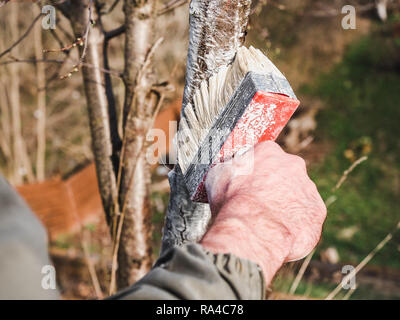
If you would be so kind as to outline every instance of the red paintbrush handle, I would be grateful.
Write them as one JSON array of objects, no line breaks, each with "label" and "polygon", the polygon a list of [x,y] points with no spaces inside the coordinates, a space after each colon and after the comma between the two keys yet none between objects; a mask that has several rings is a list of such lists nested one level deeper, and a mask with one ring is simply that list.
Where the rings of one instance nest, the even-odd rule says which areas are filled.
[{"label": "red paintbrush handle", "polygon": [[254,96],[251,103],[249,105],[221,149],[217,162],[221,162],[225,159],[229,159],[236,153],[246,150],[263,141],[274,141],[278,136],[293,114],[299,105],[300,101],[281,94],[258,91]]},{"label": "red paintbrush handle", "polygon": [[[255,95],[236,125],[234,129],[230,134],[225,142],[213,164],[225,161],[230,159],[237,153],[241,153],[249,149],[260,142],[265,141],[274,141],[278,136],[293,114],[299,105],[299,101],[282,94],[272,93],[262,91],[258,91]],[[206,176],[204,176],[203,181],[198,187],[191,200],[208,203],[207,196],[204,186]]]}]

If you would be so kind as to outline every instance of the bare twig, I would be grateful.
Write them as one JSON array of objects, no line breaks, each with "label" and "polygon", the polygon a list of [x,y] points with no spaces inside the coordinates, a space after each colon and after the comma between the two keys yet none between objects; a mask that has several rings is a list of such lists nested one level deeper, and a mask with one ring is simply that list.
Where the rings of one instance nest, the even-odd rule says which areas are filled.
[{"label": "bare twig", "polygon": [[299,271],[296,276],[295,280],[293,282],[289,292],[292,296],[294,294],[305,272],[315,252],[315,248],[306,258],[303,262]]},{"label": "bare twig", "polygon": [[332,192],[333,192],[337,191],[346,180],[349,174],[350,173],[360,164],[368,159],[368,157],[367,156],[363,156],[357,160],[346,170],[344,172],[340,179],[332,190]]},{"label": "bare twig", "polygon": [[98,299],[103,299],[104,296],[102,291],[95,267],[90,252],[88,243],[90,243],[89,238],[88,230],[83,230],[81,226],[81,243],[84,254],[85,259],[93,286],[95,292]]},{"label": "bare twig", "polygon": [[[116,277],[117,265],[118,251],[120,246],[122,230],[123,225],[125,217],[126,207],[128,203],[128,197],[125,197],[122,209],[120,215],[116,217],[118,219],[117,226],[117,231],[115,235],[115,239],[113,236],[113,242],[112,265],[111,276],[110,289],[110,296],[116,292]],[[135,171],[136,171],[137,161],[135,161],[135,165],[132,169],[132,171],[129,179],[130,183],[128,190],[126,193],[129,194],[132,188],[133,184]],[[138,155],[142,153],[146,145],[143,143],[138,151]]]},{"label": "bare twig", "polygon": [[61,48],[53,49],[46,49],[42,51],[45,53],[62,52],[69,52],[69,50],[77,46],[83,46],[84,42],[85,41],[81,38],[77,38],[75,41],[68,45],[62,46],[59,47]]},{"label": "bare twig", "polygon": [[67,60],[53,59],[21,59],[13,57],[10,58],[13,60],[9,60],[1,62],[0,61],[0,66],[3,66],[16,63],[50,63],[61,64],[65,62]]},{"label": "bare twig", "polygon": [[[65,46],[63,42],[60,38],[55,30],[51,29],[50,28],[50,32],[53,37],[58,43],[60,47],[60,48],[64,48]],[[59,50],[61,51],[65,54],[67,55],[69,54],[69,50]]]},{"label": "bare twig", "polygon": [[43,17],[43,13],[40,13],[34,20],[22,36],[17,40],[7,49],[0,53],[0,58],[1,58],[8,53],[26,38],[33,28],[36,23],[40,18],[42,15]]},{"label": "bare twig", "polygon": [[123,25],[119,27],[110,31],[106,32],[105,33],[105,39],[108,40],[109,40],[122,34],[125,33],[126,29],[125,25]]},{"label": "bare twig", "polygon": [[[315,252],[315,248],[306,258],[303,262],[290,289],[289,293],[294,294],[306,270],[309,265],[312,258]],[[343,174],[336,185],[332,190],[332,192],[334,192],[338,190],[346,180],[349,174],[360,164],[366,160],[368,160],[367,159],[366,155],[353,163],[348,169],[343,172]],[[337,199],[336,196],[331,196],[326,199],[325,204],[327,208]]]},{"label": "bare twig", "polygon": [[100,12],[100,15],[106,15],[112,12],[118,4],[120,0],[115,0],[109,8],[108,8],[104,11]]},{"label": "bare twig", "polygon": [[[16,63],[49,63],[62,64],[66,62],[68,60],[52,59],[17,59],[19,58],[12,57],[13,60],[1,62],[0,65],[6,65]],[[122,78],[122,72],[116,70],[101,68],[103,67],[96,66],[92,64],[84,62],[80,64],[84,67],[93,68],[91,69],[96,69],[104,73],[106,73],[118,78]],[[75,65],[80,62],[78,62],[71,59],[69,60],[74,63],[75,63]]]},{"label": "bare twig", "polygon": [[394,231],[386,235],[386,237],[367,255],[349,274],[345,276],[335,289],[330,293],[328,295],[325,299],[326,300],[331,300],[339,293],[342,288],[342,284],[348,283],[361,269],[365,267],[374,256],[392,239],[394,234],[400,229],[400,221],[399,221]]}]

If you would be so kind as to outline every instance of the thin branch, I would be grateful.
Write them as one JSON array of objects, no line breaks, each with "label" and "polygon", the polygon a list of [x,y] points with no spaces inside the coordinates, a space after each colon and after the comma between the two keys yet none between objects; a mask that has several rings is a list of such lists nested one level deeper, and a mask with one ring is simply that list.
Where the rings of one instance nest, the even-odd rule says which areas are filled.
[{"label": "thin branch", "polygon": [[65,62],[65,60],[53,59],[22,59],[14,58],[13,56],[12,60],[5,61],[0,63],[0,67],[2,65],[6,65],[16,63],[53,63],[60,64]]},{"label": "thin branch", "polygon": [[[315,248],[306,258],[303,262],[298,273],[297,274],[295,279],[293,282],[289,292],[290,294],[294,294],[312,258],[315,252]],[[332,190],[332,192],[334,192],[338,190],[346,180],[348,176],[357,166],[369,158],[365,156],[359,159],[352,164],[348,169],[344,171],[341,177],[336,185]],[[337,198],[334,196],[330,196],[325,202],[326,207],[328,208],[330,204],[334,202]]]},{"label": "thin branch", "polygon": [[394,234],[400,229],[400,221],[399,221],[394,231],[390,233],[388,233],[384,239],[361,261],[347,276],[345,276],[335,289],[324,299],[327,300],[331,300],[339,293],[342,288],[342,284],[344,284],[348,283],[351,279],[355,277],[360,270],[365,267],[374,256],[392,239]]},{"label": "thin branch", "polygon": [[[67,55],[69,54],[69,49],[67,49],[61,50],[62,49],[66,47],[58,35],[55,30],[51,29],[50,30],[51,34],[58,43],[60,47],[60,50],[60,51]],[[51,51],[46,50],[46,52],[50,52]]]},{"label": "thin branch", "polygon": [[115,0],[109,8],[104,11],[100,12],[100,15],[106,15],[112,12],[118,4],[120,0]]},{"label": "thin branch", "polygon": [[126,29],[126,27],[127,26],[123,25],[119,27],[110,31],[106,32],[105,33],[105,40],[107,41],[124,33],[125,33]]},{"label": "thin branch", "polygon": [[[14,60],[1,62],[0,65],[6,65],[14,63],[52,63],[61,64],[66,62],[68,60],[52,59],[20,59],[13,57],[13,59]],[[104,73],[106,73],[114,76],[120,78],[122,78],[122,72],[117,71],[115,70],[107,69],[100,67],[95,66],[92,64],[83,62],[81,65],[88,68],[97,69]],[[71,59],[71,62],[76,63],[78,63],[77,62]]]},{"label": "thin branch", "polygon": [[[117,223],[117,233],[113,237],[113,241],[114,247],[113,245],[112,264],[111,276],[110,289],[110,295],[115,293],[116,287],[116,281],[117,261],[119,248],[121,237],[123,224],[125,217],[126,208],[128,204],[128,197],[126,196],[124,200],[123,206]],[[137,159],[135,159],[133,167],[130,174],[129,181],[128,189],[126,194],[130,194],[131,191],[134,184],[134,175],[136,170],[137,164]],[[142,153],[146,145],[145,143],[142,143],[141,148],[138,150],[137,157]],[[115,217],[118,218],[118,216]]]},{"label": "thin branch", "polygon": [[7,49],[1,53],[0,54],[0,58],[1,58],[8,53],[20,43],[27,37],[32,30],[37,21],[41,18],[40,17],[44,15],[43,13],[40,13],[34,20],[22,36]]},{"label": "thin branch", "polygon": [[[59,64],[61,65],[59,69],[62,69],[64,64],[68,61],[67,59],[63,60],[51,59],[27,59],[21,60],[12,56],[9,57],[14,60],[10,61],[5,61],[1,63],[0,62],[0,66],[4,66],[9,64],[18,63],[36,63],[34,64],[43,63],[50,63]],[[60,80],[60,78],[59,71],[55,71],[52,75],[48,77],[48,79],[44,88],[38,88],[46,90],[51,89],[50,84],[51,83],[56,80]]]},{"label": "thin branch", "polygon": [[46,49],[45,48],[44,53],[49,53],[60,52],[69,53],[70,49],[71,49],[77,46],[82,46],[84,45],[84,41],[82,38],[78,38],[70,44],[65,46],[60,44],[61,45],[60,48],[54,49]]},{"label": "thin branch", "polygon": [[303,262],[299,271],[296,276],[295,280],[294,280],[290,289],[289,294],[293,295],[295,292],[306,270],[315,252],[315,248],[306,258]]},{"label": "thin branch", "polygon": [[332,191],[333,192],[337,191],[346,180],[349,174],[360,164],[368,159],[368,157],[367,156],[363,156],[356,161],[346,170],[344,172],[342,176]]},{"label": "thin branch", "polygon": [[81,244],[83,251],[85,260],[88,267],[89,274],[91,279],[94,290],[98,299],[103,299],[103,294],[97,274],[90,252],[87,238],[89,237],[89,233],[88,235],[89,230],[83,230],[81,225],[80,230],[81,228]]}]

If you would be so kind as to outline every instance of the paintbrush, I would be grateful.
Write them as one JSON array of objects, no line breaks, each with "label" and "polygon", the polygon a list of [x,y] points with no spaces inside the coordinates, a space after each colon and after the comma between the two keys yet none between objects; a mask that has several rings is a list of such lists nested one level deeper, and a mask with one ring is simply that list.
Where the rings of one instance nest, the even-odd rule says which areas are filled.
[{"label": "paintbrush", "polygon": [[192,200],[198,202],[208,202],[204,184],[207,174],[211,167],[220,162],[224,162],[238,154],[242,154],[259,142],[276,139],[298,106],[299,102],[285,77],[260,50],[253,48],[239,47],[233,62],[229,65],[221,67],[216,73],[207,80],[202,81],[199,87],[194,94],[192,102],[186,105],[179,126],[175,141],[178,157],[178,165],[176,170],[181,170]]}]

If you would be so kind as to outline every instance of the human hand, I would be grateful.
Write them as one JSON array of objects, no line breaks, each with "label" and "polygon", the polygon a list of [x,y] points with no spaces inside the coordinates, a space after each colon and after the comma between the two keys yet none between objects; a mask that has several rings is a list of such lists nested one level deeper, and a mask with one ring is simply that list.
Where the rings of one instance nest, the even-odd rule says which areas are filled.
[{"label": "human hand", "polygon": [[[308,177],[304,160],[297,156],[286,153],[275,142],[262,142],[243,155],[237,157],[230,163],[222,163],[215,166],[209,171],[205,184],[214,221],[211,227],[203,238],[201,244],[207,249],[215,253],[232,253],[239,257],[248,259],[258,263],[262,269],[267,283],[269,283],[278,269],[285,262],[301,259],[311,252],[318,242],[320,238],[323,223],[326,216],[326,207],[317,190],[316,186]],[[247,174],[238,174],[251,166],[253,170]]]}]

